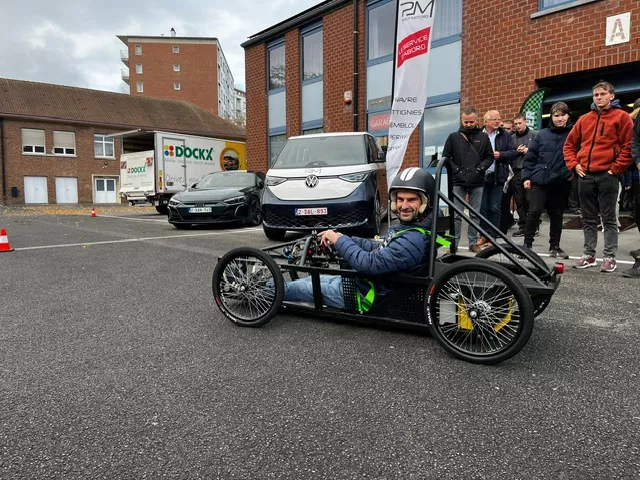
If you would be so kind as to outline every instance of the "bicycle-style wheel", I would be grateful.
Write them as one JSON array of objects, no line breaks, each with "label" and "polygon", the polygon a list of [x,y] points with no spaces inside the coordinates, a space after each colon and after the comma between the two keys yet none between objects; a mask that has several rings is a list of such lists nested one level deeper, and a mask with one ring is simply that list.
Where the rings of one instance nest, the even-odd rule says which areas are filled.
[{"label": "bicycle-style wheel", "polygon": [[267,253],[255,248],[237,248],[224,255],[219,261],[214,269],[212,283],[213,294],[217,305],[225,316],[238,325],[248,327],[257,327],[262,326],[269,322],[278,311],[282,303],[284,291],[284,283],[282,274],[277,264]]},{"label": "bicycle-style wheel", "polygon": [[527,291],[514,274],[502,266],[483,260],[470,259],[457,262],[442,271],[433,279],[429,288],[429,294],[425,300],[425,306],[430,332],[450,354],[467,361],[480,364],[493,364],[501,362],[517,354],[527,343],[531,335],[533,327],[533,306]]}]

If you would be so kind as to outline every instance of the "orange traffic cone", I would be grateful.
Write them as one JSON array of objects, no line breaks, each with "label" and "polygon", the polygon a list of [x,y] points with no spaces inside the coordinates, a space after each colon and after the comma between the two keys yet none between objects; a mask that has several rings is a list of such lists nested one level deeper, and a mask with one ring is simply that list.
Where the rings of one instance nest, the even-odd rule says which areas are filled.
[{"label": "orange traffic cone", "polygon": [[14,250],[11,246],[8,240],[6,229],[4,229],[4,228],[0,230],[0,252],[10,252]]},{"label": "orange traffic cone", "polygon": [[95,217],[97,216],[96,211],[94,207],[92,207],[91,212],[91,217]]}]

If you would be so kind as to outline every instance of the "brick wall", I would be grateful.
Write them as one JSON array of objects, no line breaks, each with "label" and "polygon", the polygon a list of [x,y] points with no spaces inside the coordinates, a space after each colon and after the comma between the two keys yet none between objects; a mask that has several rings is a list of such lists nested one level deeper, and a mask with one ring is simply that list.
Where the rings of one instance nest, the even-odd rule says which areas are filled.
[{"label": "brick wall", "polygon": [[259,44],[245,49],[246,81],[246,152],[248,168],[265,172],[268,165],[268,124],[267,81],[267,52],[265,44]]},{"label": "brick wall", "polygon": [[[120,172],[118,158],[120,154],[120,143],[117,139],[114,143],[115,151],[115,159],[95,158],[94,151],[94,134],[105,134],[116,133],[115,130],[90,126],[77,126],[71,125],[8,120],[4,119],[5,166],[7,193],[7,205],[24,204],[24,176],[47,176],[48,194],[48,201],[51,205],[56,203],[55,177],[74,177],[78,179],[78,203],[89,204],[94,203],[92,175],[110,177],[119,177]],[[53,131],[75,131],[76,157],[67,157],[50,154],[42,155],[22,155],[22,128],[41,129],[45,130],[45,152],[51,152],[53,147]],[[19,196],[15,198],[11,196],[11,187],[19,187]],[[116,193],[119,189],[119,179],[116,186]]]},{"label": "brick wall", "polygon": [[[187,101],[198,105],[218,116],[218,92],[217,47],[216,43],[208,44],[191,44],[179,43],[179,53],[174,54],[172,49],[173,43],[158,43],[139,41],[132,41],[128,44],[129,56],[130,90],[132,95],[145,96]],[[142,55],[135,55],[135,44],[142,44]],[[143,65],[143,71],[141,75],[136,74],[136,66],[139,62]],[[143,92],[138,94],[136,85],[139,80],[143,82]],[[173,72],[173,64],[180,64],[180,72]],[[180,82],[180,91],[174,90],[174,82]]]},{"label": "brick wall", "polygon": [[[536,88],[536,79],[577,72],[631,62],[640,61],[640,7],[637,0],[605,0],[532,19],[530,15],[538,11],[538,0],[528,0],[520,2],[487,2],[483,0],[464,0],[462,57],[463,61],[461,107],[474,106],[482,112],[495,107],[501,111],[504,118],[517,112],[527,95]],[[628,43],[605,47],[606,17],[631,11],[631,39]]]},{"label": "brick wall", "polygon": [[286,125],[287,137],[299,135],[302,133],[301,118],[301,50],[301,41],[299,29],[295,29],[286,33],[285,38],[285,74],[286,96]]}]

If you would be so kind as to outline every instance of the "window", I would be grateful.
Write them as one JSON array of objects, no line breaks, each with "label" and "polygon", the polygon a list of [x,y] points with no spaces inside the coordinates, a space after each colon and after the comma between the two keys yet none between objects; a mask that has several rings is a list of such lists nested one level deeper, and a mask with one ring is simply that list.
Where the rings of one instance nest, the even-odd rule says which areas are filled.
[{"label": "window", "polygon": [[142,64],[136,64],[136,74],[142,74],[143,72],[143,68]]},{"label": "window", "polygon": [[53,153],[56,155],[75,155],[75,133],[73,132],[53,131],[53,143],[54,141]]},{"label": "window", "polygon": [[285,48],[284,43],[278,46],[269,50],[268,54],[269,66],[269,90],[279,89],[285,87]]},{"label": "window", "polygon": [[437,46],[436,40],[447,39],[456,36],[453,40],[457,40],[462,32],[462,0],[449,0],[446,2],[441,2],[437,5],[434,22],[432,42],[434,42],[433,47]]},{"label": "window", "polygon": [[307,129],[302,132],[304,134],[302,135],[318,134],[323,133],[323,127],[317,127],[319,128],[315,128]]},{"label": "window", "polygon": [[345,135],[338,136],[300,137],[288,140],[277,159],[276,163],[270,167],[274,169],[331,167],[363,164],[367,163],[362,135]]},{"label": "window", "polygon": [[303,81],[322,77],[323,73],[323,34],[322,30],[320,30],[303,36],[302,40],[303,44]]},{"label": "window", "polygon": [[179,72],[181,71],[181,67],[180,64],[173,64],[173,71],[175,72]]},{"label": "window", "polygon": [[174,82],[173,87],[174,85],[174,90],[179,91],[181,89],[181,85],[180,82]]},{"label": "window", "polygon": [[138,44],[136,45],[135,46],[135,55],[139,56],[142,55],[142,45]]},{"label": "window", "polygon": [[22,129],[22,153],[38,153],[45,154],[45,130],[26,129]]},{"label": "window", "polygon": [[143,93],[143,82],[137,82],[136,85],[136,89],[138,93]]},{"label": "window", "polygon": [[423,151],[423,166],[428,167],[432,161],[439,159],[446,140],[449,134],[456,131],[459,127],[460,105],[459,103],[452,104],[425,109],[423,120],[423,135],[422,139]]},{"label": "window", "polygon": [[284,145],[286,141],[286,137],[285,133],[280,135],[274,135],[269,137],[270,166],[273,166],[275,163],[275,161],[282,150]]},{"label": "window", "polygon": [[539,6],[540,10],[554,7],[560,5],[573,2],[575,0],[539,0]]},{"label": "window", "polygon": [[180,48],[179,45],[173,45],[172,50],[174,54],[178,54],[180,52]]},{"label": "window", "polygon": [[95,157],[101,157],[114,158],[114,141],[112,137],[107,137],[103,135],[96,134],[94,137],[94,153]]},{"label": "window", "polygon": [[370,60],[391,55],[394,53],[394,44],[395,26],[394,24],[396,12],[396,0],[391,1],[370,9],[368,13],[368,59]]}]

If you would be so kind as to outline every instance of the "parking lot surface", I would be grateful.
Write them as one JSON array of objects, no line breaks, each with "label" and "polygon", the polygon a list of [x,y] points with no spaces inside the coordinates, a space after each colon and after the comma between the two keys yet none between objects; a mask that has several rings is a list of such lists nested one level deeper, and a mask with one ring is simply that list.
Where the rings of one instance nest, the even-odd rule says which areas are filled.
[{"label": "parking lot surface", "polygon": [[[513,359],[493,367],[471,365],[451,358],[428,336],[387,329],[362,327],[282,314],[262,329],[236,328],[218,312],[211,295],[211,275],[218,256],[237,246],[272,246],[259,228],[214,227],[178,231],[148,208],[89,214],[16,214],[0,216],[0,227],[6,228],[14,252],[0,254],[0,478],[198,478],[249,479],[353,478],[424,479],[637,478],[640,474],[640,333],[640,287],[622,276],[569,269],[551,305],[537,321],[530,343]],[[568,232],[566,249],[574,256],[580,253],[580,235]],[[620,238],[624,246],[635,244],[638,232]],[[546,251],[543,237],[536,241],[540,252]]]}]

